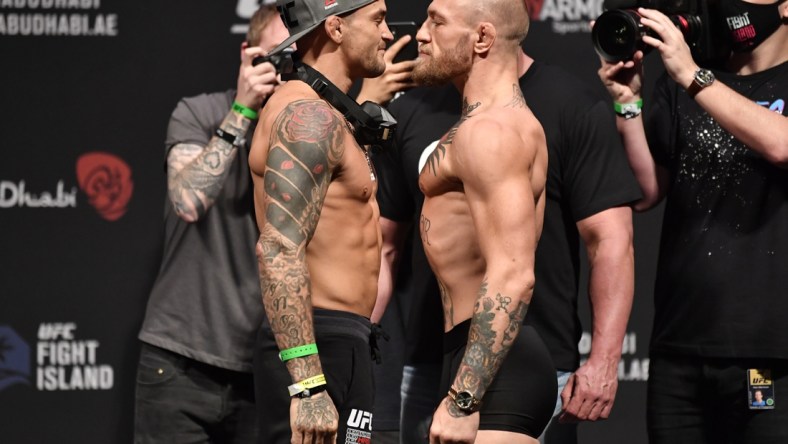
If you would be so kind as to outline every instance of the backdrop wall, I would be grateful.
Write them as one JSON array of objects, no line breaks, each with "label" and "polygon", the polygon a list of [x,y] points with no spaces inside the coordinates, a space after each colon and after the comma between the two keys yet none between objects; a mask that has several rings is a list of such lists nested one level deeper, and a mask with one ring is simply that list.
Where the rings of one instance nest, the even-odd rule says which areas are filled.
[{"label": "backdrop wall", "polygon": [[[136,336],[159,261],[165,188],[163,144],[168,117],[180,97],[234,87],[244,26],[257,5],[256,0],[217,1],[189,0],[123,2],[116,0],[0,0],[0,154],[0,279],[0,443],[126,443],[131,441],[134,381],[139,347]],[[647,376],[647,346],[651,320],[651,297],[661,211],[636,217],[637,284],[635,305],[628,331],[618,399],[610,421],[580,427],[583,442],[645,442],[645,380]],[[601,0],[529,0],[534,19],[525,49],[533,57],[568,68],[603,92],[595,74],[598,62],[591,45],[586,23],[601,13]],[[427,0],[389,0],[389,20],[424,20]]]}]

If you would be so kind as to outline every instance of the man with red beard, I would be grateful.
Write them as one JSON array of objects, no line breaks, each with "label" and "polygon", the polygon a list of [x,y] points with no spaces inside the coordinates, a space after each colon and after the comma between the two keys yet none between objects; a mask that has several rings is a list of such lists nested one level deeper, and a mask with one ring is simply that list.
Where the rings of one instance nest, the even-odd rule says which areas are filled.
[{"label": "man with red beard", "polygon": [[526,105],[518,83],[517,62],[521,43],[528,30],[528,15],[522,0],[490,0],[482,2],[435,0],[428,7],[428,17],[416,37],[420,44],[419,62],[412,73],[415,82],[425,84],[453,83],[463,95],[463,114],[422,163],[419,184],[425,196],[420,229],[424,250],[439,282],[444,313],[444,374],[442,387],[448,391],[434,415],[430,433],[430,443],[535,443],[549,420],[555,404],[556,378],[550,354],[532,327],[521,327],[534,289],[534,252],[541,233],[544,210],[547,151],[543,129]]},{"label": "man with red beard", "polygon": [[[294,442],[345,443],[347,439],[360,442],[370,439],[374,390],[369,340],[370,318],[376,297],[381,239],[378,208],[375,198],[377,183],[366,148],[358,142],[344,115],[301,77],[289,81],[273,95],[261,113],[249,156],[254,185],[255,215],[261,233],[257,247],[263,301],[267,318],[259,331],[255,361],[255,380],[261,443],[278,444]],[[346,93],[356,78],[379,76],[386,69],[384,54],[387,42],[393,39],[385,21],[386,6],[383,0],[280,0],[276,2],[291,36],[274,50],[275,54],[297,41],[297,68],[320,73],[323,84],[334,83],[338,94]]]}]

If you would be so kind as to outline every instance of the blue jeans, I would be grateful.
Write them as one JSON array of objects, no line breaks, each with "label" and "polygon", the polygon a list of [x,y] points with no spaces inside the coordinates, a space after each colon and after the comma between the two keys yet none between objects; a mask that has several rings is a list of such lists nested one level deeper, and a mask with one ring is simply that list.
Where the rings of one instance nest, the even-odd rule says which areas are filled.
[{"label": "blue jeans", "polygon": [[148,344],[143,343],[137,374],[135,403],[134,444],[163,443],[251,443],[257,440],[257,426],[252,375],[214,367]]},{"label": "blue jeans", "polygon": [[557,371],[557,394],[556,405],[553,413],[553,417],[543,433],[539,438],[539,442],[543,444],[577,444],[577,424],[574,423],[560,424],[556,419],[561,412],[562,406],[561,394],[573,372]]}]

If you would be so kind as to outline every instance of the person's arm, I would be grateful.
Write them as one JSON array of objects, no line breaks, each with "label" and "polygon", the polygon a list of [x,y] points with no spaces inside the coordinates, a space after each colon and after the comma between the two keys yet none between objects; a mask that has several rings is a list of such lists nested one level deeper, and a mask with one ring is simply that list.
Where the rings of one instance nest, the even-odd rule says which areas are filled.
[{"label": "person's arm", "polygon": [[[539,125],[533,125],[529,139],[530,146],[520,149],[523,141],[515,131],[491,119],[479,119],[471,126],[459,129],[454,142],[456,174],[461,178],[475,228],[480,249],[486,263],[484,278],[478,292],[470,327],[467,346],[452,386],[457,391],[469,391],[478,399],[482,399],[518,335],[532,296],[535,282],[534,271],[534,255],[538,238],[536,217],[544,208],[544,194],[537,203],[531,183],[531,174],[540,174],[544,178],[545,171],[533,172],[534,151],[539,144],[544,144],[544,135]],[[478,430],[479,412],[467,415],[446,396],[436,411],[431,430],[431,438],[454,440],[465,443],[473,442]],[[484,147],[484,155],[479,155],[479,147]]]},{"label": "person's arm", "polygon": [[571,376],[561,395],[563,404],[562,421],[607,419],[613,406],[618,384],[618,365],[622,351],[622,345],[632,305],[634,290],[634,262],[632,212],[629,206],[619,206],[602,211],[577,222],[578,230],[586,246],[589,264],[589,280],[588,289],[592,312],[593,327],[591,352],[587,361]]},{"label": "person's arm", "polygon": [[[177,215],[187,222],[195,222],[201,219],[214,203],[224,184],[229,172],[229,168],[237,154],[238,146],[214,134],[206,146],[188,143],[175,144],[170,150],[167,156],[168,195]],[[239,73],[235,102],[255,112],[260,109],[263,100],[271,94],[277,82],[275,71],[271,63],[264,63],[257,66],[251,66],[251,59],[263,53],[260,48],[254,47],[243,50],[241,67]],[[239,142],[246,137],[252,137],[247,133],[253,119],[230,109],[218,129],[228,134],[230,139],[236,137]]]},{"label": "person's arm", "polygon": [[385,106],[394,96],[398,92],[406,90],[415,86],[411,78],[411,73],[417,62],[412,60],[402,61],[397,63],[393,63],[393,59],[399,52],[411,39],[411,35],[405,35],[392,44],[385,52],[384,57],[386,64],[386,68],[383,74],[377,77],[363,79],[362,85],[356,100],[360,104],[366,101],[371,101]]},{"label": "person's arm", "polygon": [[[306,248],[314,233],[331,179],[332,173],[342,156],[345,124],[323,100],[300,100],[288,104],[278,116],[272,130],[271,141],[262,182],[263,190],[256,186],[256,192],[262,193],[264,207],[256,210],[265,212],[257,248],[264,307],[278,346],[281,351],[315,343],[310,276],[306,258]],[[326,391],[304,399],[292,398],[290,421],[294,442],[310,441],[314,435],[318,440],[335,438],[338,424],[338,413]],[[306,356],[290,359],[285,362],[294,384],[323,373],[318,353]]]},{"label": "person's arm", "polygon": [[[762,156],[771,163],[781,168],[788,168],[788,119],[781,115],[765,108],[735,92],[718,79],[709,86],[700,90],[695,97],[696,102],[708,112],[720,125],[748,147]],[[666,70],[679,86],[686,88],[692,83],[695,73],[700,68],[695,63],[681,33],[668,17],[656,10],[640,8],[639,13],[643,16],[642,23],[657,32],[659,39],[645,35],[643,41],[659,50]]]},{"label": "person's arm", "polygon": [[393,292],[396,279],[397,264],[399,260],[403,242],[410,224],[398,222],[384,217],[380,217],[380,224],[383,242],[381,249],[381,263],[378,284],[378,290],[377,297],[371,317],[371,322],[375,323],[379,323],[391,298]]},{"label": "person's arm", "polygon": [[[662,200],[668,187],[669,175],[667,171],[656,163],[650,151],[644,127],[642,113],[628,120],[621,116],[616,116],[616,125],[630,165],[643,194],[642,199],[633,203],[633,208],[639,211],[646,210],[655,206]],[[625,104],[634,103],[642,99],[641,94],[643,70],[643,52],[637,51],[632,60],[613,63],[601,59],[601,66],[597,73],[614,102]]]}]

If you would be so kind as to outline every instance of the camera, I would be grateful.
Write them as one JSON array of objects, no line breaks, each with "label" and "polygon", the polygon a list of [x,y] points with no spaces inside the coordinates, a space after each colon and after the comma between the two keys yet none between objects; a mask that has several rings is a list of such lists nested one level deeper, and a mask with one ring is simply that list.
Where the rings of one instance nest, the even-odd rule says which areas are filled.
[{"label": "camera", "polygon": [[700,63],[713,64],[727,56],[729,50],[724,46],[726,41],[717,14],[716,0],[605,0],[603,4],[605,12],[598,17],[592,30],[592,38],[595,50],[604,59],[611,62],[617,62],[631,59],[635,52],[641,50],[646,55],[652,47],[641,40],[644,35],[659,38],[654,32],[640,23],[641,16],[636,12],[638,7],[658,10],[667,16],[682,33],[691,50],[694,59]]},{"label": "camera", "polygon": [[265,62],[270,62],[275,68],[277,74],[293,72],[293,58],[294,48],[288,47],[277,53],[255,57],[252,61],[252,65],[255,66]]}]

